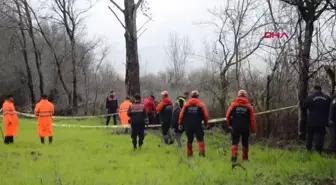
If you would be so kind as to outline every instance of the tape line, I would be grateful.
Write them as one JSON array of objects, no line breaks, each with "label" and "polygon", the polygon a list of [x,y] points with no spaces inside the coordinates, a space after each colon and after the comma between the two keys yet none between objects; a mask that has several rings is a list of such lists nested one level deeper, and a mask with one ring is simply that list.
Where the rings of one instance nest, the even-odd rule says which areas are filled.
[{"label": "tape line", "polygon": [[[53,127],[65,127],[70,128],[74,127],[81,128],[128,128],[131,126],[115,125],[107,125],[109,126],[103,125],[88,125],[68,124],[53,124]],[[112,113],[114,114],[109,114],[93,116],[75,116],[77,117],[69,116],[53,116],[53,119],[62,119],[66,120],[75,119],[87,119],[92,118],[105,117],[111,115],[115,115],[118,113]],[[299,105],[295,105],[286,107],[266,111],[255,113],[255,115],[260,115],[267,114],[280,111],[297,108],[298,106]],[[226,118],[218,118],[216,119],[212,119],[207,122],[209,123],[213,123],[226,121]],[[36,118],[36,116],[32,114],[17,112],[17,114],[32,118]],[[160,125],[147,125],[146,128],[159,128],[162,126]],[[3,115],[0,115],[0,117],[3,117]],[[2,110],[3,109],[0,109],[0,113]]]},{"label": "tape line", "polygon": [[[107,126],[99,125],[101,126],[86,125],[68,124],[53,124],[54,127],[65,127],[69,128],[73,127],[82,128],[124,128],[128,127],[129,129],[129,126],[117,125],[111,125]],[[297,105],[293,105],[295,106],[290,106],[272,110],[255,113],[255,115],[260,115],[267,114],[280,111],[297,108],[299,106]],[[226,118],[218,118],[216,119],[212,119],[207,122],[209,123],[213,123],[226,121]],[[147,125],[146,128],[159,128],[162,126],[160,125]]]}]

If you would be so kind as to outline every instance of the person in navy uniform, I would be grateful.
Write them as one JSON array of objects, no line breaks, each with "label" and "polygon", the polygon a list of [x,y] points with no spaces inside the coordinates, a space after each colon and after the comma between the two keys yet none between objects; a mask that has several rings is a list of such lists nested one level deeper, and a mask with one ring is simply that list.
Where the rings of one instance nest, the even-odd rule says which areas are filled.
[{"label": "person in navy uniform", "polygon": [[314,136],[317,136],[317,141],[315,147],[316,151],[320,153],[321,154],[323,149],[324,139],[326,132],[326,128],[329,124],[329,115],[331,102],[331,98],[327,95],[322,92],[322,90],[321,86],[316,85],[314,88],[314,92],[312,95],[308,96],[304,103],[304,108],[308,110],[307,134],[306,147],[308,151],[312,151],[313,146],[313,142]]},{"label": "person in navy uniform", "polygon": [[[111,91],[109,96],[106,99],[106,104],[107,114],[113,114],[112,117],[113,117],[114,125],[118,124],[117,123],[116,117],[117,115],[118,109],[119,105],[118,107],[118,102],[116,97],[114,91]],[[106,125],[109,125],[110,120],[111,116],[112,115],[108,115],[106,118]]]},{"label": "person in navy uniform", "polygon": [[130,119],[131,130],[131,135],[133,147],[135,149],[137,149],[137,138],[138,140],[138,145],[141,150],[144,140],[145,136],[144,129],[145,131],[145,125],[148,124],[148,119],[144,104],[141,103],[141,98],[140,94],[136,94],[134,97],[134,101],[132,105],[129,108],[127,113]]}]

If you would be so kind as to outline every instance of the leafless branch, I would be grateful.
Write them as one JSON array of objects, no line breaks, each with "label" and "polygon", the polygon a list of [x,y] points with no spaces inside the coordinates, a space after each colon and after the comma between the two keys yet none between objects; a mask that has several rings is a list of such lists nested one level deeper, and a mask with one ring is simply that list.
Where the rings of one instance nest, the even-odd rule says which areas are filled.
[{"label": "leafless branch", "polygon": [[114,0],[110,0],[110,1],[113,5],[117,7],[117,9],[123,13],[124,13],[124,9],[121,8]]},{"label": "leafless branch", "polygon": [[123,22],[122,22],[118,16],[112,8],[108,6],[109,9],[114,15],[118,21],[122,26],[125,30],[126,31],[127,31],[126,27]]}]

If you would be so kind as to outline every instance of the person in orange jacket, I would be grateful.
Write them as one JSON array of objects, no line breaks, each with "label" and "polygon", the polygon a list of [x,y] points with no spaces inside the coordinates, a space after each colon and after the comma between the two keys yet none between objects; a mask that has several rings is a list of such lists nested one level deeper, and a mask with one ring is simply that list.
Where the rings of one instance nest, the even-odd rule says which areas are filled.
[{"label": "person in orange jacket", "polygon": [[203,120],[206,127],[208,126],[208,114],[206,108],[203,104],[198,98],[200,93],[196,90],[195,90],[191,92],[191,99],[188,100],[184,105],[180,113],[179,120],[178,119],[179,128],[181,131],[184,127],[187,137],[187,156],[189,157],[193,155],[192,143],[193,143],[194,137],[195,135],[198,142],[199,150],[199,156],[204,157],[205,157],[204,131],[202,123]]},{"label": "person in orange jacket", "polygon": [[[162,97],[162,101],[157,105],[156,110],[156,111],[159,115],[160,120],[162,125],[162,132],[165,145],[166,144],[172,144],[173,140],[171,140],[171,136],[170,135],[169,130],[171,126],[173,111],[173,104],[172,100],[168,97],[168,91],[164,91],[162,92],[161,93]],[[170,139],[170,143],[169,141]]]},{"label": "person in orange jacket", "polygon": [[41,144],[44,144],[45,142],[45,137],[49,137],[49,144],[51,144],[53,140],[52,125],[52,117],[54,113],[54,107],[52,103],[47,100],[48,96],[44,94],[43,93],[42,98],[35,108],[35,114],[38,118],[38,135],[40,138]]},{"label": "person in orange jacket", "polygon": [[14,142],[14,135],[15,137],[18,133],[18,118],[14,105],[14,100],[13,95],[8,95],[2,107],[3,113],[4,119],[3,117],[4,127],[4,137],[5,135],[4,142],[6,144],[13,144]]},{"label": "person in orange jacket", "polygon": [[247,94],[245,90],[241,90],[238,92],[238,96],[230,106],[227,112],[226,117],[226,121],[227,125],[232,127],[232,159],[231,157],[232,162],[236,162],[238,154],[238,144],[241,136],[242,140],[242,147],[243,152],[242,156],[243,160],[248,160],[249,143],[248,141],[250,133],[251,131],[254,135],[256,132],[256,128],[254,111],[247,98],[246,95]]},{"label": "person in orange jacket", "polygon": [[129,126],[129,119],[130,119],[128,115],[127,114],[128,108],[129,110],[130,105],[132,105],[131,101],[130,103],[130,98],[127,96],[125,100],[120,104],[119,109],[119,118],[120,116],[122,126],[127,127]]}]

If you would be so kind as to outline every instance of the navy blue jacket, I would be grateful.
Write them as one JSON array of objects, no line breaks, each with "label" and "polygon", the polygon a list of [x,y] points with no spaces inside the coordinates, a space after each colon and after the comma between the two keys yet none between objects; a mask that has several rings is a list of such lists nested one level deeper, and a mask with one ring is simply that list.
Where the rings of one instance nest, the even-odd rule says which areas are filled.
[{"label": "navy blue jacket", "polygon": [[166,97],[157,105],[156,110],[156,111],[159,115],[161,121],[166,124],[171,124],[173,111],[173,104],[172,100],[167,97]]},{"label": "navy blue jacket", "polygon": [[202,102],[199,99],[195,98],[190,98],[183,107],[179,115],[179,119],[178,124],[184,126],[185,130],[187,130],[190,128],[202,128],[202,121],[204,121],[204,125],[207,126],[208,124],[208,114],[206,109]]},{"label": "navy blue jacket", "polygon": [[307,97],[307,98],[304,103],[304,108],[308,110],[308,126],[328,126],[329,122],[329,114],[330,110],[331,98],[327,95],[320,91],[318,91],[311,95]]},{"label": "navy blue jacket", "polygon": [[131,122],[131,126],[134,127],[145,127],[145,123],[147,118],[147,114],[145,108],[143,104],[139,102],[134,102],[129,108],[127,114],[129,117]]}]

